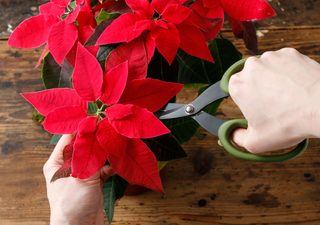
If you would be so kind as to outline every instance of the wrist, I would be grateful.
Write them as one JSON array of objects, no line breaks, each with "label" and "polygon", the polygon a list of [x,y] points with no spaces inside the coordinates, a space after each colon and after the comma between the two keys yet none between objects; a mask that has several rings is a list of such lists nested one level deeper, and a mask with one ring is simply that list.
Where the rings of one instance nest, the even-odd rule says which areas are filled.
[{"label": "wrist", "polygon": [[51,215],[50,218],[50,225],[60,225],[58,224],[63,225],[71,225],[69,221],[63,219],[56,216]]},{"label": "wrist", "polygon": [[80,225],[81,223],[80,221],[71,219],[64,219],[60,217],[60,218],[57,216],[51,216],[50,219],[50,225]]},{"label": "wrist", "polygon": [[61,210],[53,210],[51,211],[50,220],[50,225],[77,225],[81,224],[78,218],[71,213],[65,213]]},{"label": "wrist", "polygon": [[71,214],[67,215],[62,214],[53,212],[50,216],[50,225],[97,225],[101,223],[102,224],[104,224],[104,220],[102,217],[102,221],[99,221],[97,222],[93,220],[89,219],[89,222],[87,217],[81,218],[83,217],[76,216]]},{"label": "wrist", "polygon": [[52,212],[50,216],[50,225],[72,225],[70,218],[69,219],[65,217],[59,213]]},{"label": "wrist", "polygon": [[[319,106],[315,106],[315,108],[311,114],[310,117],[310,125],[309,123],[311,133],[309,133],[309,138],[320,138],[320,108]],[[316,104],[315,102],[314,104]]]},{"label": "wrist", "polygon": [[304,138],[320,138],[320,104],[318,104],[318,102],[320,98],[320,92],[319,94],[320,86],[320,82],[316,82],[308,91],[308,98],[306,98],[306,100],[305,104],[301,106],[300,115],[297,116],[297,123],[301,125],[298,127],[300,127]]}]

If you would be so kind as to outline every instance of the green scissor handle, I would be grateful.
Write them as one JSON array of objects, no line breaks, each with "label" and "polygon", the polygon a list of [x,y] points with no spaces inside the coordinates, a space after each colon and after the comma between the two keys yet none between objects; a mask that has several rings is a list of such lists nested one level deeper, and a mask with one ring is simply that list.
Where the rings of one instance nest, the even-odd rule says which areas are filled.
[{"label": "green scissor handle", "polygon": [[[236,149],[232,144],[230,140],[230,137],[233,131],[237,128],[248,128],[248,123],[246,119],[233,119],[235,120],[230,120],[222,124],[219,129],[218,134],[220,141],[223,146],[229,153],[238,158],[244,160],[248,161],[263,162],[278,162],[287,161],[296,158],[304,152],[308,145],[308,139],[303,140],[296,148],[286,154],[273,156],[268,156],[256,155],[248,153],[245,153]],[[221,80],[220,86],[223,92],[229,95],[229,90],[228,86],[230,77],[234,74],[242,70],[245,62],[247,58],[240,60],[234,64],[226,71]],[[261,56],[255,56],[259,58]]]}]

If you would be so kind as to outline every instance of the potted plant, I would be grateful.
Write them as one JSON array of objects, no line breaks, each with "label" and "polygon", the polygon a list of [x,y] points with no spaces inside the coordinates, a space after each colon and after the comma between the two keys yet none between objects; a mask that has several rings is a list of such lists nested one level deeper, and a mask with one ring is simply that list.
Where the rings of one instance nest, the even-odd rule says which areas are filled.
[{"label": "potted plant", "polygon": [[[199,89],[199,93],[220,79],[227,68],[243,56],[230,41],[223,38],[220,32],[225,18],[225,13],[229,15],[229,21],[236,37],[243,39],[248,49],[257,54],[258,50],[254,26],[251,21],[276,16],[274,11],[265,0],[192,0],[53,0],[39,7],[40,14],[23,21],[10,36],[8,43],[11,47],[26,48],[35,48],[45,45],[44,49],[36,66],[42,65],[42,79],[46,90],[21,95],[28,101],[45,117],[43,127],[53,135],[51,143],[56,144],[62,134],[76,133],[72,143],[64,149],[65,165],[52,177],[52,183],[57,179],[71,175],[83,179],[92,176],[106,163],[110,163],[117,174],[105,182],[103,189],[105,210],[110,224],[112,220],[115,201],[123,196],[129,184],[138,184],[164,194],[158,170],[169,161],[188,157],[181,145],[187,142],[194,136],[201,138],[206,137],[197,131],[200,126],[190,117],[160,121],[154,114],[170,101],[175,101],[175,97],[183,87],[187,89],[194,88]],[[206,111],[214,116],[220,102],[205,107]]]}]

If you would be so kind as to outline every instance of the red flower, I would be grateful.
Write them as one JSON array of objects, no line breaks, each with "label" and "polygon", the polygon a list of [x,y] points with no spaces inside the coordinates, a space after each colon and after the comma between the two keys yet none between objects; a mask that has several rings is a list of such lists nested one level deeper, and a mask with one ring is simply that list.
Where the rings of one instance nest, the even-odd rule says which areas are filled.
[{"label": "red flower", "polygon": [[204,17],[209,18],[218,18],[216,17],[222,18],[220,12],[222,10],[229,15],[235,19],[243,21],[259,20],[271,17],[276,15],[275,11],[272,8],[265,0],[232,0],[234,1],[226,0],[197,0],[190,8],[194,10],[199,14]]},{"label": "red flower", "polygon": [[207,18],[221,18],[219,25],[215,27],[209,32],[205,33],[206,38],[207,40],[214,37],[219,31],[222,27],[224,18],[224,13],[226,13],[233,18],[237,20],[244,21],[260,20],[274,16],[276,16],[275,12],[269,4],[264,0],[232,0],[234,1],[226,0],[198,0],[189,7],[196,12],[201,16]]},{"label": "red flower", "polygon": [[[86,0],[80,10],[80,5],[83,1],[76,1],[77,5],[75,9],[69,13],[65,20],[60,21],[60,17],[64,14],[65,9],[63,8],[68,6],[70,0],[56,0],[39,6],[40,15],[32,17],[22,22],[14,31],[11,35],[8,41],[8,46],[26,49],[39,47],[44,44],[47,43],[38,63],[37,66],[39,65],[41,60],[45,53],[49,50],[58,64],[62,64],[63,60],[68,56],[68,60],[73,64],[75,57],[74,53],[76,48],[75,47],[79,41],[83,44],[95,31],[91,28],[96,28],[96,22],[94,18],[92,10],[90,6],[90,1]],[[98,46],[88,47],[88,48],[93,55],[96,55],[99,48]],[[79,27],[72,23],[77,19],[80,24]],[[88,26],[92,26],[89,29]]]},{"label": "red flower", "polygon": [[77,21],[81,24],[84,25],[90,25],[92,28],[96,28],[97,24],[97,23],[94,17],[94,13],[93,10],[90,5],[90,0],[85,0],[85,2],[83,6],[81,8],[77,17]]},{"label": "red flower", "polygon": [[[235,0],[231,1],[227,0],[198,0],[189,7],[196,13],[191,13],[190,17],[192,16],[196,18],[198,14],[203,18],[222,18],[217,25],[211,29],[206,30],[202,28],[202,31],[206,39],[206,40],[210,40],[216,36],[221,29],[223,25],[224,17],[224,13],[228,13],[229,18],[233,18],[233,21],[246,21],[259,20],[271,17],[276,15],[275,11],[271,7],[265,0]],[[200,20],[200,25],[203,24]]]},{"label": "red flower", "polygon": [[[171,64],[179,47],[191,55],[213,62],[213,59],[207,46],[205,38],[199,28],[190,20],[188,18],[192,10],[180,4],[182,4],[188,0],[154,0],[150,4],[148,0],[126,0],[127,3],[135,13],[127,13],[122,15],[118,18],[109,26],[105,30],[100,37],[97,42],[98,45],[104,44],[125,42],[129,42],[141,35],[143,31],[148,31],[148,34],[146,38],[151,37],[160,52],[164,57]],[[150,43],[151,47],[155,44]]]},{"label": "red flower", "polygon": [[[133,80],[127,84],[128,74],[128,62],[123,62],[107,72],[104,76],[99,62],[85,48],[78,44],[75,68],[73,75],[73,83],[74,89],[64,88],[51,89],[33,93],[26,93],[22,94],[40,113],[46,116],[43,125],[46,130],[52,133],[65,134],[78,132],[74,145],[74,151],[72,161],[72,176],[84,179],[93,175],[101,169],[107,159],[118,174],[132,184],[140,184],[157,191],[163,193],[156,160],[151,150],[139,139],[159,136],[171,132],[151,113],[158,110],[181,90],[182,84],[170,83],[151,79]],[[97,102],[98,98],[103,105],[94,112],[88,112],[88,102]]]}]

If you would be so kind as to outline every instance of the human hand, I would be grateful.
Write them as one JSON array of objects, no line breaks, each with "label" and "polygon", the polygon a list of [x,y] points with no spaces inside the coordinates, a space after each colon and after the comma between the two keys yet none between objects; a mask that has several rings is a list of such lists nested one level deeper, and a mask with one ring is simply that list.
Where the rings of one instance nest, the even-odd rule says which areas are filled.
[{"label": "human hand", "polygon": [[108,165],[104,166],[97,174],[87,179],[83,180],[77,178],[69,177],[59,179],[50,184],[50,181],[55,172],[63,165],[63,148],[70,143],[74,135],[69,134],[65,136],[64,134],[56,146],[49,159],[45,164],[43,170],[46,181],[47,189],[47,194],[50,205],[51,214],[50,217],[50,224],[53,225],[57,224],[70,225],[97,225],[104,224],[103,198],[102,189],[103,182],[107,180],[111,176],[115,175],[115,171]]},{"label": "human hand", "polygon": [[260,58],[250,57],[246,62],[243,70],[230,78],[229,85],[229,91],[232,98],[241,110],[248,123],[248,129],[238,129],[234,131],[232,139],[235,143],[253,153],[258,153],[280,149],[289,147],[297,144],[306,138],[320,137],[319,122],[320,122],[318,101],[320,98],[320,65],[313,60],[293,49],[289,48],[285,48],[275,52],[266,52]]}]

